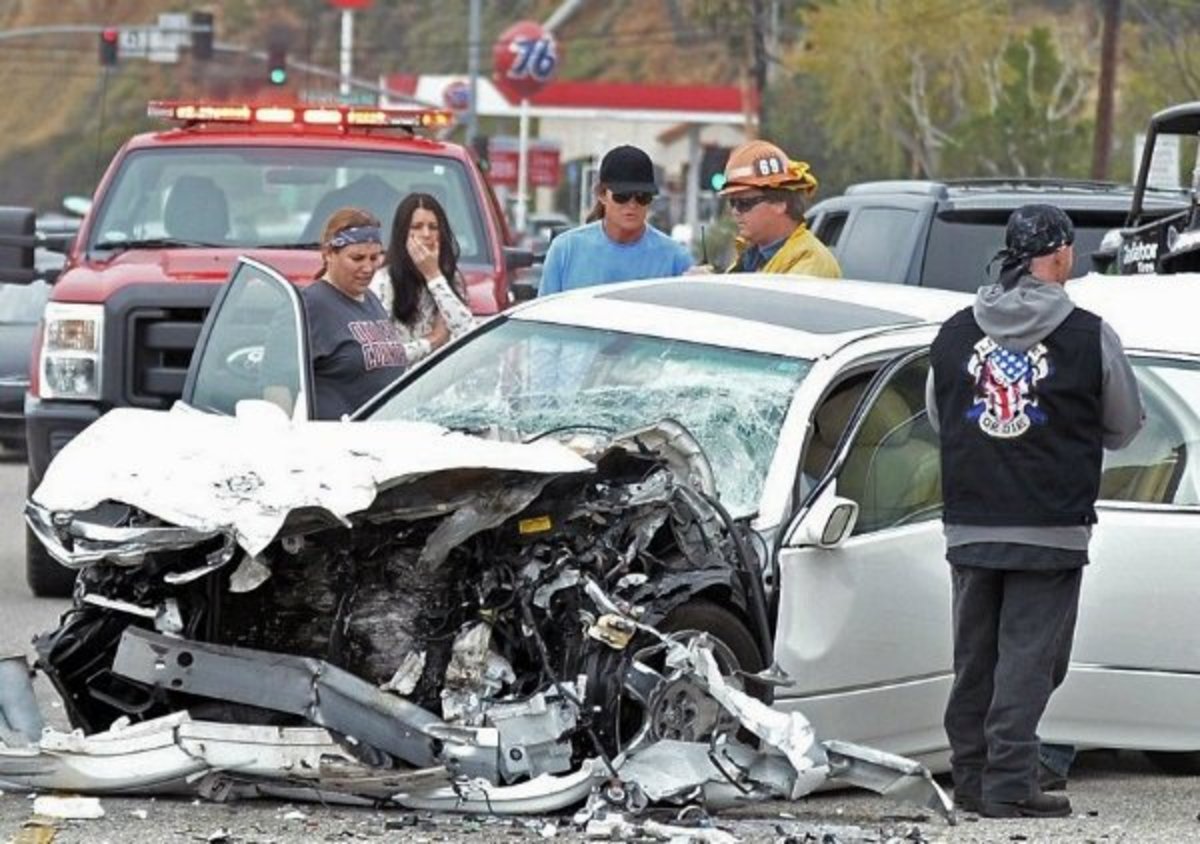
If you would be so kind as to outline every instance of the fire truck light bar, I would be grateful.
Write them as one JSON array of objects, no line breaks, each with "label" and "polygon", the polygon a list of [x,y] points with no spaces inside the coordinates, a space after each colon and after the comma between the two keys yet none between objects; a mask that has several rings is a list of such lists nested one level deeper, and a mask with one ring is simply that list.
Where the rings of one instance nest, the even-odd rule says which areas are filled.
[{"label": "fire truck light bar", "polygon": [[251,124],[308,125],[351,127],[405,128],[444,128],[453,124],[453,114],[446,110],[422,108],[383,108],[340,105],[308,106],[257,106],[245,104],[151,101],[147,108],[147,116],[188,123],[203,122],[208,123],[221,122]]}]

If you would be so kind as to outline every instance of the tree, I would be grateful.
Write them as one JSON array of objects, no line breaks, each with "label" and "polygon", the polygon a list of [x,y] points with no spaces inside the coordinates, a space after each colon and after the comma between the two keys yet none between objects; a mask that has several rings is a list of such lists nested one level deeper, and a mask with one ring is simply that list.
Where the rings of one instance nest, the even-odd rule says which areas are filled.
[{"label": "tree", "polygon": [[982,65],[987,97],[973,115],[953,133],[945,159],[946,172],[977,175],[1032,177],[1043,176],[1086,176],[1089,170],[1092,123],[1087,117],[1093,80],[1090,71],[1064,58],[1069,52],[1059,50],[1048,27],[1034,27],[1026,36],[1009,39],[996,59]]},{"label": "tree", "polygon": [[827,136],[844,154],[876,167],[881,163],[890,171],[924,178],[939,173],[941,156],[956,129],[971,118],[976,105],[985,98],[984,80],[977,70],[993,56],[997,36],[1008,24],[991,3],[964,4],[959,0],[830,0],[801,15],[806,30],[805,47],[796,65],[817,87],[821,96],[821,114]]}]

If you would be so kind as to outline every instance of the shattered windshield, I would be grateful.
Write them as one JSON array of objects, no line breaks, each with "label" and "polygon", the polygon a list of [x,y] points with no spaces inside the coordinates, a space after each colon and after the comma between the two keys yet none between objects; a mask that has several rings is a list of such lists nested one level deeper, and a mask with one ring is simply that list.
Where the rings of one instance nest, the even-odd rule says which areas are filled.
[{"label": "shattered windshield", "polygon": [[371,414],[370,418],[426,421],[461,430],[508,429],[526,440],[562,431],[622,432],[670,417],[684,424],[699,441],[711,463],[722,503],[736,516],[754,513],[791,398],[812,364],[809,360],[605,330],[505,319],[440,360]]}]

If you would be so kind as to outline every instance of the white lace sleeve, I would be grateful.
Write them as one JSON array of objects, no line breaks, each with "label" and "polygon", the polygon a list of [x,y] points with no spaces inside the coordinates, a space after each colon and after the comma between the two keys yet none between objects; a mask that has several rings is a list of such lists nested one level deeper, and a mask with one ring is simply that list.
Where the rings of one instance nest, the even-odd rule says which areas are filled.
[{"label": "white lace sleeve", "polygon": [[440,275],[427,282],[427,286],[437,308],[444,320],[452,339],[456,339],[471,330],[475,325],[475,320],[468,308],[452,291],[448,281]]},{"label": "white lace sleeve", "polygon": [[388,268],[385,266],[375,272],[370,283],[369,288],[379,299],[390,317],[392,311],[393,297],[393,291]]},{"label": "white lace sleeve", "polygon": [[414,339],[403,344],[406,360],[409,367],[428,356],[432,351],[432,344],[427,339]]}]

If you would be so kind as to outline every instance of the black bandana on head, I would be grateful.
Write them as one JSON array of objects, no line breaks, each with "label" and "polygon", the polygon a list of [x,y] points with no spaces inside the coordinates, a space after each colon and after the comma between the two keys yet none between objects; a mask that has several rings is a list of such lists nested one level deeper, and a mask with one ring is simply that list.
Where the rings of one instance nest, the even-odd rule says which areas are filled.
[{"label": "black bandana on head", "polygon": [[1029,204],[1016,209],[1009,218],[1006,229],[1005,248],[999,250],[990,263],[1000,262],[999,283],[1007,289],[1014,287],[1021,274],[1028,270],[1029,262],[1034,258],[1050,254],[1074,241],[1074,228],[1069,216],[1058,207],[1046,204]]}]

